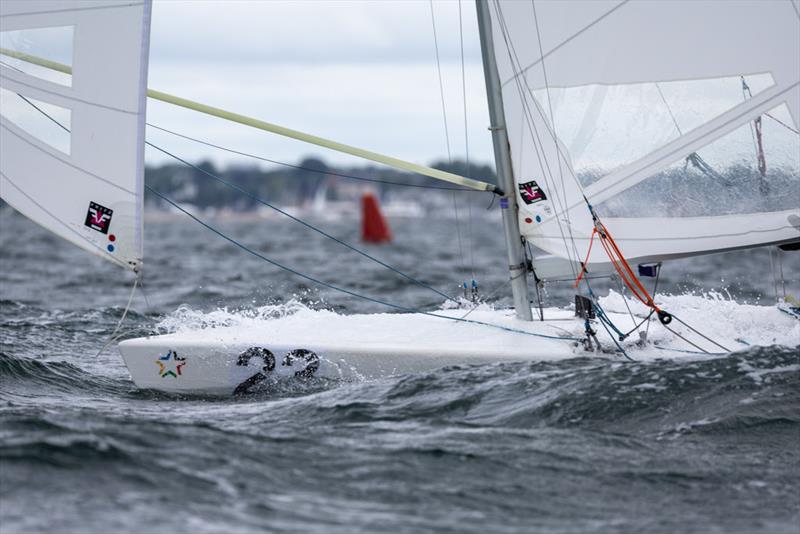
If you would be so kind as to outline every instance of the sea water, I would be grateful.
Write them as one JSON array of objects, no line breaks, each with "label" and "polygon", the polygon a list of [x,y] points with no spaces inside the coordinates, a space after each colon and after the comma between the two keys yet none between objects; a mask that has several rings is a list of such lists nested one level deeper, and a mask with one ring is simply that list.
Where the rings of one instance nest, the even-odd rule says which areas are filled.
[{"label": "sea water", "polygon": [[[63,242],[7,209],[0,216],[0,532],[391,532],[798,532],[800,514],[800,331],[794,326],[775,330],[773,302],[775,290],[767,250],[710,256],[666,264],[659,282],[659,294],[710,336],[737,337],[736,353],[723,357],[661,355],[646,349],[639,361],[578,357],[547,363],[466,366],[372,381],[342,383],[317,379],[278,385],[254,395],[228,399],[171,396],[135,389],[114,346],[98,354],[121,316],[133,280],[126,273]],[[138,291],[122,328],[125,337],[226,325],[253,327],[286,314],[386,312],[380,306],[320,288],[266,265],[176,214],[148,216],[143,293]],[[442,291],[459,297],[461,282],[476,279],[492,307],[510,304],[503,285],[507,273],[499,220],[481,218],[469,225],[461,220],[462,248],[452,220],[394,219],[395,242],[365,250]],[[438,309],[443,298],[289,222],[242,216],[213,222],[260,253],[323,280],[404,306]],[[541,293],[546,305],[563,306],[573,297],[570,286],[549,284]],[[357,244],[357,220],[319,223],[336,236]],[[598,286],[607,307],[624,310],[622,291],[613,283]],[[790,293],[800,277],[797,255],[784,254],[781,260]]]}]

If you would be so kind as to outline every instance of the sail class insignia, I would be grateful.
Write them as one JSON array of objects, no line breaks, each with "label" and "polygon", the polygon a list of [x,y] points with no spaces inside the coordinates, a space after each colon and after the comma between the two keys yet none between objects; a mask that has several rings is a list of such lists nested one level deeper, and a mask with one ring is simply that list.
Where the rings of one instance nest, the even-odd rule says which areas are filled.
[{"label": "sail class insignia", "polygon": [[85,226],[107,235],[113,212],[113,210],[94,202],[90,202],[85,221]]},{"label": "sail class insignia", "polygon": [[548,200],[543,190],[538,185],[536,181],[530,181],[523,183],[519,183],[519,189],[522,200],[528,205],[541,201]]}]

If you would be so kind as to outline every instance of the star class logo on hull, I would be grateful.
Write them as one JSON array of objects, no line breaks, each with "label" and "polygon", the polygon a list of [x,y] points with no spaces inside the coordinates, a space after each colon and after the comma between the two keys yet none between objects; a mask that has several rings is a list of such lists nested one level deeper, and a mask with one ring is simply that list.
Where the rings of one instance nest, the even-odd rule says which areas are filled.
[{"label": "star class logo on hull", "polygon": [[170,349],[167,354],[159,357],[155,362],[159,367],[159,373],[162,378],[166,378],[168,376],[175,378],[182,375],[182,369],[186,364],[186,357],[179,357],[176,351]]}]

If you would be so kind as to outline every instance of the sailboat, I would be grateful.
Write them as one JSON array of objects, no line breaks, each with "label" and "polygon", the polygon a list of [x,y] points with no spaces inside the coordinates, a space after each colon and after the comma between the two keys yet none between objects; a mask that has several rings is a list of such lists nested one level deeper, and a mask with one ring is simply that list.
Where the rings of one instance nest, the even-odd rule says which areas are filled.
[{"label": "sailboat", "polygon": [[[459,309],[422,311],[365,296],[397,313],[362,315],[319,314],[318,319],[286,317],[259,331],[223,328],[123,340],[118,347],[136,386],[170,392],[222,395],[249,392],[271,378],[371,378],[450,366],[594,355],[621,357],[630,346],[629,333],[615,327],[628,317],[601,309],[591,280],[614,273],[648,311],[640,323],[658,322],[681,339],[676,346],[723,354],[738,347],[732,339],[716,340],[661,306],[638,279],[672,259],[763,246],[797,249],[800,242],[800,144],[797,131],[800,120],[800,7],[797,0],[722,3],[702,0],[688,3],[603,0],[583,2],[476,0],[498,184],[492,184],[419,165],[147,88],[151,0],[59,0],[35,2],[4,0],[1,11],[0,88],[4,98],[22,98],[32,114],[58,124],[66,143],[41,135],[21,117],[0,117],[0,196],[16,210],[66,240],[139,276],[144,271],[142,224],[146,101],[150,98],[499,196],[514,310]],[[576,284],[575,309],[544,309],[531,299],[529,286],[566,280]],[[64,39],[64,57],[40,57],[25,47],[37,39]],[[722,166],[740,161],[735,149],[743,138],[757,166],[726,174]],[[187,212],[206,228],[265,261],[286,268],[252,250]],[[768,27],[769,39],[762,38],[753,25]],[[157,191],[151,191],[178,209],[182,208]],[[601,325],[610,336],[598,338]]]}]

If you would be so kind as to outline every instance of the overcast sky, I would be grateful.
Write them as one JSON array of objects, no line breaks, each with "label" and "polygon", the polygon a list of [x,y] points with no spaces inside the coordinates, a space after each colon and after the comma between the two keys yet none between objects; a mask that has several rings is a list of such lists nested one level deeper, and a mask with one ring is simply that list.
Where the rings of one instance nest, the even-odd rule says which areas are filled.
[{"label": "overcast sky", "polygon": [[[375,1],[277,1],[155,0],[153,7],[149,75],[149,87],[328,138],[423,164],[447,155],[429,0]],[[358,159],[149,100],[148,117],[149,122],[231,147],[291,163],[311,153],[335,163],[360,164]],[[452,157],[465,156],[465,131],[462,92],[458,1],[434,1]],[[493,162],[474,3],[462,0],[467,108],[470,160]],[[245,160],[148,129],[148,138],[190,160],[210,157],[221,163]],[[149,163],[161,162],[164,158],[150,148],[147,154]]]}]

